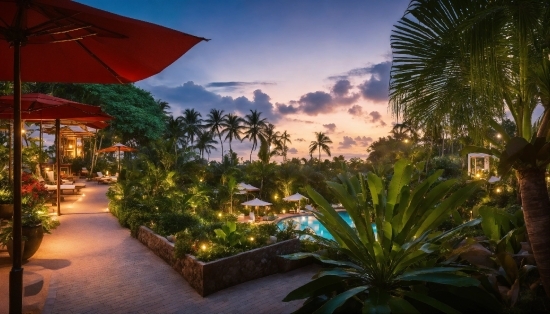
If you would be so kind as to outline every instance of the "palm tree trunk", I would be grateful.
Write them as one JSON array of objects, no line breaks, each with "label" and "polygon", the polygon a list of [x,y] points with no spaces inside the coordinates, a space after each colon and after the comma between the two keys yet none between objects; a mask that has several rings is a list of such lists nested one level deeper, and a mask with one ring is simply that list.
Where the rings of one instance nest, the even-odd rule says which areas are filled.
[{"label": "palm tree trunk", "polygon": [[221,146],[222,155],[221,162],[223,162],[224,152],[223,143],[220,132],[218,132],[218,134]]},{"label": "palm tree trunk", "polygon": [[518,170],[518,174],[522,199],[522,206],[524,213],[525,224],[539,273],[547,296],[550,297],[550,200],[546,187],[545,176],[545,171],[540,169],[531,168],[529,169],[522,169]]}]

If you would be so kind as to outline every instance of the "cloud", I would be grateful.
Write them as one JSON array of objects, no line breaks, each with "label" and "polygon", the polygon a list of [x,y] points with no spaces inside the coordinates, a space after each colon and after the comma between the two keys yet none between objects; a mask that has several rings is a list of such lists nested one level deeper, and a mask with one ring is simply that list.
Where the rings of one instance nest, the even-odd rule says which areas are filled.
[{"label": "cloud", "polygon": [[297,100],[293,100],[286,104],[276,104],[276,110],[282,114],[304,113],[311,116],[316,116],[319,114],[325,114],[333,112],[339,107],[355,103],[360,97],[360,93],[350,93],[353,86],[351,84],[348,80],[340,80],[335,83],[331,89],[331,94],[323,91],[310,92],[303,95]]},{"label": "cloud", "polygon": [[349,113],[353,116],[363,116],[362,107],[358,105],[355,105],[348,109],[348,113]]},{"label": "cloud", "polygon": [[352,138],[348,136],[344,136],[343,139],[343,141],[338,143],[339,144],[338,149],[345,149],[353,147],[351,146],[357,145],[357,142]]},{"label": "cloud", "polygon": [[343,96],[347,95],[350,90],[353,86],[351,84],[349,80],[338,80],[332,88],[331,92],[337,96]]},{"label": "cloud", "polygon": [[189,108],[194,108],[204,116],[213,108],[223,110],[227,113],[230,112],[236,112],[241,115],[248,114],[250,110],[256,110],[262,113],[262,117],[267,118],[270,122],[275,123],[281,118],[280,113],[275,110],[275,106],[271,101],[270,96],[264,93],[259,89],[255,90],[252,95],[252,100],[244,96],[235,98],[228,96],[224,96],[208,90],[192,81],[188,81],[182,85],[176,87],[160,86],[148,86],[147,89],[158,99],[169,102],[175,116],[180,115],[183,110]]},{"label": "cloud", "polygon": [[358,144],[360,146],[365,147],[369,146],[372,142],[374,140],[370,137],[362,136],[358,136],[354,139]]},{"label": "cloud", "polygon": [[336,128],[336,125],[333,123],[329,123],[331,124],[323,124],[323,127],[325,127],[329,133],[334,133]]},{"label": "cloud", "polygon": [[295,141],[299,142],[303,142],[307,141],[303,138],[298,138],[296,139],[295,140]]},{"label": "cloud", "polygon": [[377,111],[372,111],[367,115],[371,117],[366,120],[371,123],[377,123],[381,126],[386,126],[386,124],[382,119],[382,118],[381,114]]},{"label": "cloud", "polygon": [[288,153],[293,154],[297,154],[298,152],[299,151],[295,148],[290,148],[289,150],[288,148]]},{"label": "cloud", "polygon": [[247,87],[251,87],[258,86],[260,87],[265,86],[276,85],[276,83],[272,82],[263,82],[259,81],[251,82],[246,82],[231,81],[227,82],[213,82],[206,84],[205,88],[213,88],[220,89],[224,91],[233,91]]},{"label": "cloud", "polygon": [[298,122],[309,124],[311,124],[315,123],[314,121],[306,120],[296,119],[292,119],[289,121]]},{"label": "cloud", "polygon": [[386,102],[388,99],[389,85],[390,75],[391,61],[387,61],[382,63],[376,64],[368,68],[364,68],[372,75],[368,79],[358,86],[361,92],[361,95],[365,98],[377,102]]}]

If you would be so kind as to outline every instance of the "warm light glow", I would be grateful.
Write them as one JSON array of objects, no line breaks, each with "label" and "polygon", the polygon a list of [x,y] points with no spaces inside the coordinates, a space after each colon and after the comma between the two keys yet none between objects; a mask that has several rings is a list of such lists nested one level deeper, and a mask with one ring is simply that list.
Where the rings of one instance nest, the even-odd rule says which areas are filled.
[{"label": "warm light glow", "polygon": [[501,134],[499,133],[498,132],[496,136],[498,136],[496,137],[500,139],[501,138]]},{"label": "warm light glow", "polygon": [[478,178],[482,176],[478,173],[477,172],[475,176]]},{"label": "warm light glow", "polygon": [[251,236],[250,241],[254,241],[254,237],[252,237]]},{"label": "warm light glow", "polygon": [[73,145],[71,144],[69,144],[69,149],[72,149],[73,147]]},{"label": "warm light glow", "polygon": [[201,244],[201,249],[203,250],[207,250],[205,249],[207,248],[205,244],[203,244],[202,246]]},{"label": "warm light glow", "polygon": [[222,217],[222,213],[220,213],[219,212],[218,217]]},{"label": "warm light glow", "polygon": [[410,140],[406,139],[405,138],[404,143],[408,143],[409,141]]},{"label": "warm light glow", "polygon": [[26,133],[26,130],[22,129],[24,130],[21,130],[22,135],[23,134]]},{"label": "warm light glow", "polygon": [[502,192],[501,188],[497,188],[496,191],[496,193],[501,193]]},{"label": "warm light glow", "polygon": [[286,210],[283,209],[282,212],[284,215],[286,212]]},{"label": "warm light glow", "polygon": [[274,195],[274,199],[277,200],[278,199],[278,195]]}]

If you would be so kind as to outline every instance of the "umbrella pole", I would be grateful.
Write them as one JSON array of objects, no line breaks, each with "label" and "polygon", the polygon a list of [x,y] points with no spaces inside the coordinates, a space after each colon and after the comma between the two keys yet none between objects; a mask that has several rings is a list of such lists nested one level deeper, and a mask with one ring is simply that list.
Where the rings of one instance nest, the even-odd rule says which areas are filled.
[{"label": "umbrella pole", "polygon": [[121,156],[121,151],[119,146],[118,149],[118,172],[120,176],[120,172],[121,168],[120,166]]},{"label": "umbrella pole", "polygon": [[60,165],[60,119],[56,119],[56,136],[55,140],[56,144],[56,166],[57,178],[56,182],[57,186],[56,198],[57,208],[57,215],[59,216],[61,215],[60,208],[60,184],[61,180]]},{"label": "umbrella pole", "polygon": [[[13,263],[9,278],[9,313],[22,313],[23,289],[22,247],[22,176],[21,172],[22,160],[21,125],[21,84],[20,59],[21,39],[15,39],[13,43],[14,53],[14,127],[14,171],[13,188],[14,201],[13,224]],[[19,7],[18,22],[21,23],[22,15],[21,7]]]}]

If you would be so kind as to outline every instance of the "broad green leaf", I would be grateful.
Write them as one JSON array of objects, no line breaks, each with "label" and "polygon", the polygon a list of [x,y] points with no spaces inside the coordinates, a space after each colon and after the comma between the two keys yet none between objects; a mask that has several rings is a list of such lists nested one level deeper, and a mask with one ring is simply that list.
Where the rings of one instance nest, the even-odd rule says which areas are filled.
[{"label": "broad green leaf", "polygon": [[313,313],[332,313],[338,308],[344,304],[348,299],[368,289],[368,286],[360,286],[348,290],[335,296],[328,301],[321,307]]},{"label": "broad green leaf", "polygon": [[415,281],[430,282],[448,285],[461,287],[470,286],[476,286],[480,284],[478,280],[472,277],[467,276],[448,273],[433,273],[431,274],[427,273],[425,274],[411,275],[405,274],[397,277],[399,280],[408,281]]},{"label": "broad green leaf", "polygon": [[390,299],[391,295],[386,291],[379,289],[374,289],[372,287],[369,291],[369,295],[367,299],[364,303],[362,313],[380,314],[384,314],[388,313],[389,314],[391,310],[388,303]]},{"label": "broad green leaf", "polygon": [[531,145],[532,146],[527,140],[521,137],[512,137],[507,143],[505,151],[509,162],[514,160],[518,158],[524,149]]},{"label": "broad green leaf", "polygon": [[444,303],[441,302],[436,299],[433,298],[424,294],[417,293],[409,291],[404,291],[401,293],[412,299],[414,299],[430,306],[437,310],[438,310],[444,313],[455,314],[460,314],[460,312]]},{"label": "broad green leaf", "polygon": [[215,229],[214,231],[217,237],[222,238],[220,239],[224,239],[226,238],[226,234],[223,230],[219,229]]},{"label": "broad green leaf", "polygon": [[399,297],[391,296],[389,300],[388,301],[388,305],[390,306],[391,312],[396,313],[409,313],[413,314],[416,313],[420,313],[414,306],[404,299]]}]

